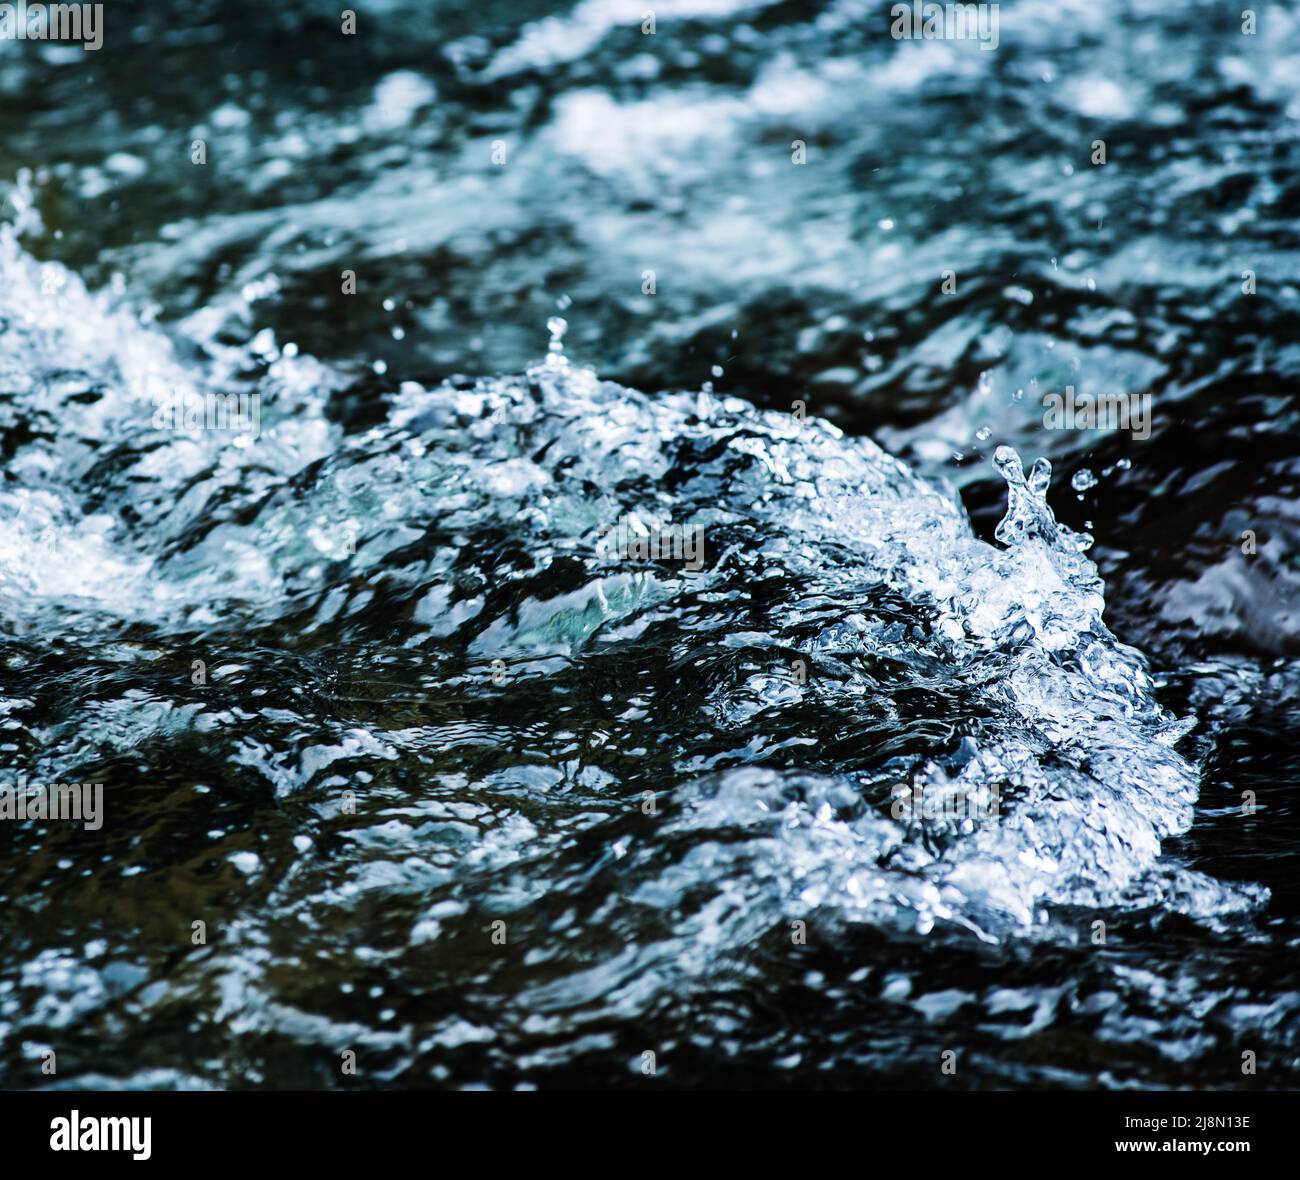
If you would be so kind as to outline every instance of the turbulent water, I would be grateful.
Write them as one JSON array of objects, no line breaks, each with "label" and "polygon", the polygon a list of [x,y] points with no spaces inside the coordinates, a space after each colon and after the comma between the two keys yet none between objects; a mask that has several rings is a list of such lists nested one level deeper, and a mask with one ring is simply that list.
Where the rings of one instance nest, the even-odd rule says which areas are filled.
[{"label": "turbulent water", "polygon": [[[641,4],[371,5],[369,40],[352,42],[305,6],[189,5],[143,14],[100,52],[0,41],[0,174],[12,176],[0,236],[0,781],[103,783],[103,823],[0,821],[0,1082],[9,1086],[1295,1086],[1300,1080],[1296,569],[1287,556],[1300,463],[1294,261],[1300,21],[1272,10],[1254,40],[1211,5],[1004,4],[1000,44],[891,41],[887,5],[688,0],[656,6],[656,34],[641,33]],[[1042,394],[1065,386],[1153,395],[1152,437],[1043,429]],[[239,426],[189,430],[160,405],[252,410]],[[646,551],[668,528],[703,545],[696,554]]]}]

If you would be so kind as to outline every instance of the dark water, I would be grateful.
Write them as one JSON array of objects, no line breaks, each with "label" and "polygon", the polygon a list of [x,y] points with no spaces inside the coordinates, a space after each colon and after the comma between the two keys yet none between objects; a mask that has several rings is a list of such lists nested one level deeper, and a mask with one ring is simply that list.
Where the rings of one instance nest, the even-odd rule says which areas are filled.
[{"label": "dark water", "polygon": [[[553,1086],[1291,1087],[1300,1082],[1299,566],[1300,16],[1267,5],[1255,37],[1222,4],[1006,3],[995,52],[972,41],[893,41],[887,4],[684,0],[657,5],[654,36],[641,33],[644,4],[404,3],[367,4],[354,38],[316,4],[109,5],[102,51],[0,40],[0,462],[0,782],[103,782],[103,829],[58,821],[0,821],[0,1078],[7,1087]],[[1044,429],[1042,394],[1064,388],[1152,397],[1151,435]],[[258,431],[161,429],[156,399],[174,393],[257,395]],[[606,532],[620,521],[702,526],[705,568],[612,552]],[[998,808],[975,819],[893,810],[902,790]]]}]

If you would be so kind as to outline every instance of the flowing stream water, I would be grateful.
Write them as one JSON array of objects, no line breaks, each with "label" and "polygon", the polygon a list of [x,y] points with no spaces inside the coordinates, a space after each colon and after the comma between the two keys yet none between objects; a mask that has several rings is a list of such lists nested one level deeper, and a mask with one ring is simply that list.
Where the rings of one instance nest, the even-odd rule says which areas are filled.
[{"label": "flowing stream water", "polygon": [[[1215,3],[1003,3],[999,43],[891,40],[888,4],[667,0],[643,34],[640,3],[370,3],[355,39],[315,5],[227,0],[106,13],[105,48],[0,41],[0,784],[103,783],[103,823],[0,821],[0,1081],[11,1087],[336,1087],[345,1050],[367,1086],[1294,1086],[1300,1082],[1300,630],[1297,232],[1300,228],[1300,16],[1269,7],[1256,37]],[[1150,433],[1045,429],[1043,395],[1065,389],[1150,396]]]}]

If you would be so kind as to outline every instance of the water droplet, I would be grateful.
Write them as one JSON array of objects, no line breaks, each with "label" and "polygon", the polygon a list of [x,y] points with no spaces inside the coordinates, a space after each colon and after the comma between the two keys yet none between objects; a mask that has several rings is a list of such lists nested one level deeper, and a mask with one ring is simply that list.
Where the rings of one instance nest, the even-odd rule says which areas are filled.
[{"label": "water droplet", "polygon": [[547,365],[553,367],[567,366],[567,360],[563,354],[563,337],[568,327],[567,320],[557,316],[547,319],[547,327],[551,337],[548,346]]}]

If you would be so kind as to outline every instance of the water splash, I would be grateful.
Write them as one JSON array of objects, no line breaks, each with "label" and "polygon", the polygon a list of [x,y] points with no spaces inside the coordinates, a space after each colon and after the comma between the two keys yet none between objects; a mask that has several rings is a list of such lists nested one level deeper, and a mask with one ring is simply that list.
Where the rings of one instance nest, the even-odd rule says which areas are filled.
[{"label": "water splash", "polygon": [[554,367],[565,367],[568,363],[563,351],[563,338],[568,326],[567,321],[559,316],[548,318],[547,325],[550,336],[546,363]]},{"label": "water splash", "polygon": [[[632,1021],[649,1005],[697,1001],[792,923],[989,946],[1029,938],[1070,946],[1080,938],[1070,907],[1128,914],[1158,908],[1213,925],[1260,904],[1262,890],[1224,884],[1161,860],[1161,842],[1190,826],[1198,776],[1172,746],[1187,727],[1160,707],[1142,657],[1108,634],[1098,572],[1047,504],[1051,467],[997,451],[1010,496],[996,549],[975,538],[959,503],[867,440],[711,393],[644,396],[566,361],[558,316],[545,362],[520,375],[393,391],[384,423],[346,437],[321,416],[336,376],[309,358],[207,342],[201,363],[181,365],[168,338],[67,276],[53,303],[34,301],[40,266],[0,236],[0,331],[14,410],[42,427],[14,440],[5,468],[6,528],[54,530],[48,553],[19,536],[0,551],[7,644],[5,713],[13,756],[36,779],[104,778],[117,853],[86,867],[118,890],[206,865],[191,904],[229,913],[219,948],[173,961],[150,921],[113,931],[112,955],[147,986],[134,1019],[277,1031],[281,1054],[312,1053],[340,1038],[391,1059],[394,1078],[479,1036],[521,1044],[532,1035],[511,1012],[543,1013],[557,1060],[574,1052],[588,1021]],[[362,975],[377,961],[406,988],[442,987],[473,967],[485,1034],[454,1006],[396,1034],[372,1012],[319,993],[313,972],[323,957]],[[247,386],[250,368],[270,426],[250,447],[157,432],[148,395],[159,379],[224,394]],[[621,518],[702,528],[711,560],[695,574],[665,556],[612,555],[602,541]],[[56,833],[31,828],[2,888],[38,895],[83,855]],[[63,985],[39,970],[0,997],[0,1044],[34,1038]],[[98,957],[69,949],[74,925],[10,932],[4,955],[107,978]],[[482,964],[467,938],[503,913],[529,957]],[[151,841],[160,806],[189,836]],[[94,665],[49,676],[69,645]]]}]

